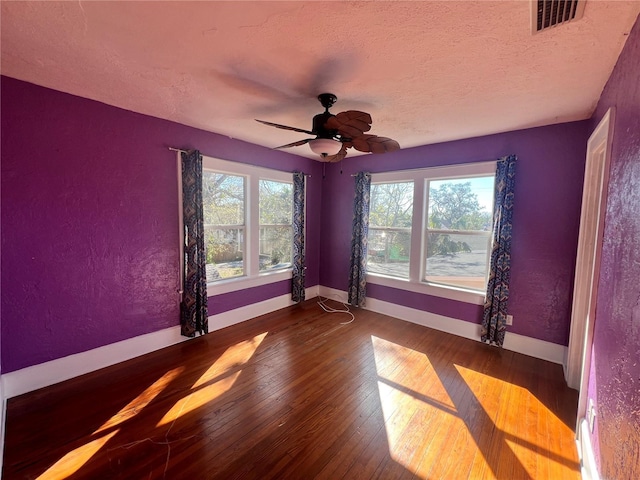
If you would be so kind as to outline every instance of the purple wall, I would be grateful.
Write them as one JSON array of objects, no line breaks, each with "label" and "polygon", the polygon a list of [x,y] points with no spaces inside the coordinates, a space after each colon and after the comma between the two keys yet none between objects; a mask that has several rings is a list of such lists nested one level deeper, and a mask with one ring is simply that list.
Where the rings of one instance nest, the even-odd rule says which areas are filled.
[{"label": "purple wall", "polygon": [[[8,78],[1,77],[2,131],[1,200],[2,242],[2,319],[1,332],[2,372],[8,372],[176,325],[178,321],[178,244],[177,179],[175,154],[166,147],[199,148],[203,154],[287,171],[300,170],[313,174],[308,183],[308,219],[320,218],[322,176],[319,162],[278,152],[178,124],[135,113]],[[215,313],[287,293],[291,290],[287,281],[264,288],[229,294],[210,302]],[[319,223],[307,221],[307,287],[319,284]]]},{"label": "purple wall", "polygon": [[595,433],[592,437],[592,443],[597,454],[602,478],[619,479],[640,478],[640,16],[630,35],[599,101],[591,126],[593,131],[609,107],[615,107],[614,128],[603,244],[594,330],[593,356],[590,373],[589,397],[594,399],[597,412]]},{"label": "purple wall", "polygon": [[[589,122],[583,121],[524,130],[408,149],[384,155],[355,157],[345,160],[342,175],[339,165],[328,165],[322,200],[322,233],[325,240],[320,247],[320,284],[347,291],[354,181],[350,174],[362,171],[378,172],[492,160],[511,153],[518,156],[513,226],[511,295],[508,310],[514,317],[514,324],[509,331],[563,345],[568,343],[571,304],[584,169]],[[367,296],[480,324],[482,310],[476,306],[431,296],[369,284]]]},{"label": "purple wall", "polygon": [[[566,345],[588,122],[564,124],[403,150],[382,156],[350,157],[340,165],[327,165],[325,179],[319,162],[267,149],[203,131],[2,77],[2,369],[7,372],[176,325],[178,308],[176,295],[178,263],[175,154],[166,147],[198,148],[206,155],[287,170],[301,169],[313,175],[308,182],[307,221],[307,286],[320,284],[346,291],[353,195],[352,173],[365,169],[373,172],[490,160],[514,152],[519,158],[514,225],[512,294],[509,312],[515,316],[513,332]],[[478,323],[481,312],[478,306],[372,285],[370,296]],[[209,299],[212,315],[289,292],[288,281]]]}]

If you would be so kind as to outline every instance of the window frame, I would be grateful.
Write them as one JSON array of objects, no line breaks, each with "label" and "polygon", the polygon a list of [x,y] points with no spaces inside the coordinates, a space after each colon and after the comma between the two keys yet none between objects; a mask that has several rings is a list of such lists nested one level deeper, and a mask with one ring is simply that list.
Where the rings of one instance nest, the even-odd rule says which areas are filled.
[{"label": "window frame", "polygon": [[433,180],[486,176],[495,175],[497,161],[480,162],[445,166],[429,167],[420,169],[372,173],[372,183],[387,183],[407,181],[414,181],[413,213],[411,235],[411,248],[408,279],[367,272],[367,282],[374,284],[480,305],[484,303],[485,294],[466,288],[437,283],[431,283],[424,280],[426,267],[426,248],[428,199],[428,181]]},{"label": "window frame", "polygon": [[219,159],[213,157],[203,156],[203,169],[216,172],[245,177],[245,249],[243,253],[244,275],[207,283],[207,291],[212,295],[227,293],[286,280],[292,278],[292,267],[259,271],[259,220],[259,190],[260,180],[270,180],[280,182],[293,183],[292,173],[243,163]]}]

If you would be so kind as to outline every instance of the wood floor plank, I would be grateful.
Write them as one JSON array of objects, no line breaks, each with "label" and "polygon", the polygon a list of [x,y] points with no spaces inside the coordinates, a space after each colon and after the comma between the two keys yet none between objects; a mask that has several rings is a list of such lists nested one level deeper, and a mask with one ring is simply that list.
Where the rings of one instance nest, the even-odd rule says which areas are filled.
[{"label": "wood floor plank", "polygon": [[150,354],[9,400],[7,408],[3,479],[61,478],[178,479],[401,479],[580,479],[573,432],[578,394],[565,386],[560,366],[356,308],[351,324],[347,315],[325,313],[312,299],[302,304],[274,312]]}]

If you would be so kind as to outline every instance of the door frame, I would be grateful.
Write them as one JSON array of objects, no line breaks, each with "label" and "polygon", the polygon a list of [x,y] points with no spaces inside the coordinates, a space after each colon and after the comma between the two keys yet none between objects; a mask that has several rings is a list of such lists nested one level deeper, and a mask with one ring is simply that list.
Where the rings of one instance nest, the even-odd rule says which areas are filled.
[{"label": "door frame", "polygon": [[604,232],[604,220],[606,209],[607,191],[615,111],[610,107],[588,140],[579,233],[573,296],[570,336],[565,365],[565,376],[568,386],[579,390],[576,431],[579,429],[580,420],[586,416],[587,402],[587,394],[597,297],[600,262]]}]

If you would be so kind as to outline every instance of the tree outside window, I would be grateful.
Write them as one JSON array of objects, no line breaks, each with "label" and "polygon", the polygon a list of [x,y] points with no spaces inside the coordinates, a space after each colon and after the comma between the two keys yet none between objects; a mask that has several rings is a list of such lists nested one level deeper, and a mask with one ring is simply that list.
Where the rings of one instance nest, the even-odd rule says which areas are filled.
[{"label": "tree outside window", "polygon": [[439,283],[482,291],[485,288],[490,249],[490,235],[492,220],[493,176],[471,178],[434,180],[428,182],[428,198],[425,281]]},{"label": "tree outside window", "polygon": [[261,271],[281,268],[291,267],[293,235],[292,227],[293,207],[293,184],[288,182],[281,182],[261,179],[259,185],[259,206],[260,264],[259,268]]},{"label": "tree outside window", "polygon": [[409,278],[409,265],[411,249],[411,235],[413,215],[414,182],[394,182],[392,183],[376,183],[371,186],[370,217],[369,223],[368,240],[367,268],[368,272],[403,278]]},{"label": "tree outside window", "polygon": [[212,281],[240,276],[244,275],[245,227],[245,177],[204,170],[203,175],[203,201],[205,237],[205,251],[207,267],[207,280]]}]

